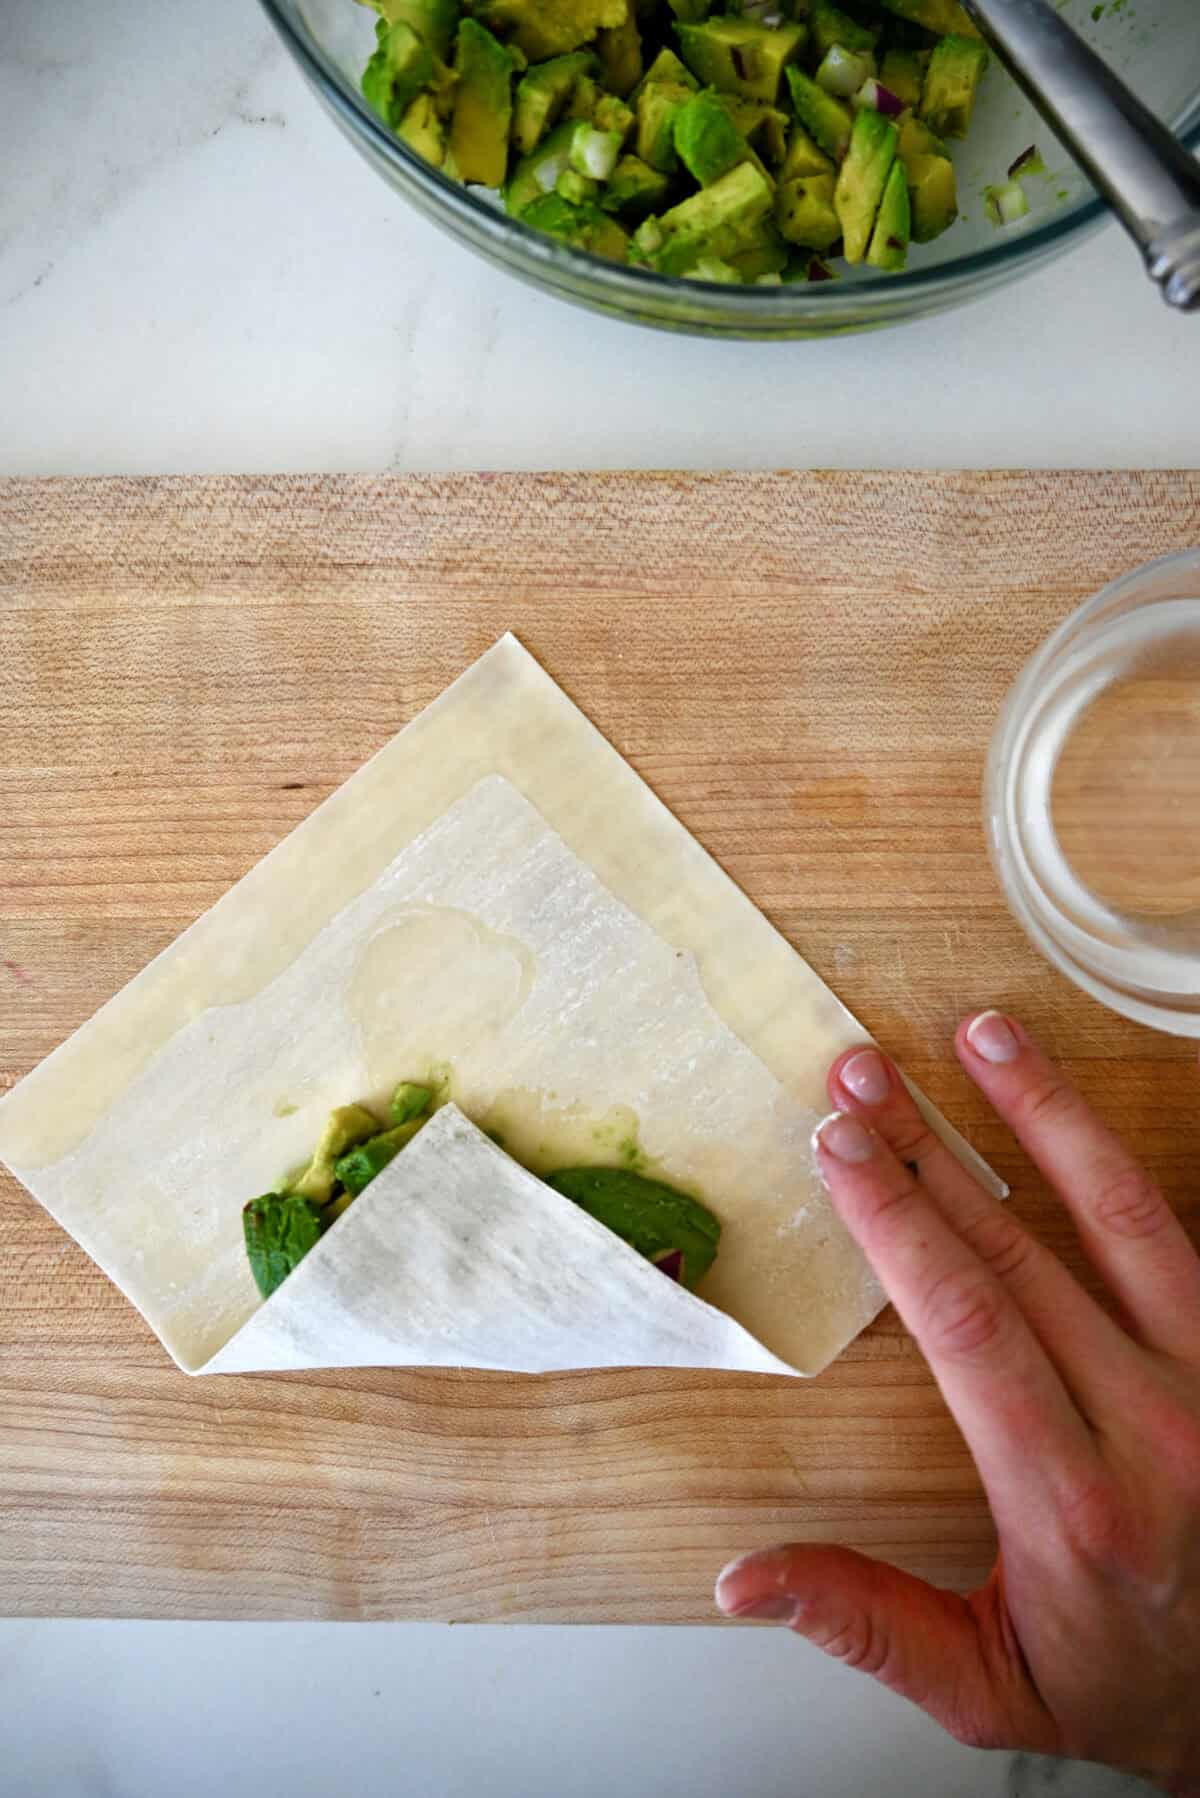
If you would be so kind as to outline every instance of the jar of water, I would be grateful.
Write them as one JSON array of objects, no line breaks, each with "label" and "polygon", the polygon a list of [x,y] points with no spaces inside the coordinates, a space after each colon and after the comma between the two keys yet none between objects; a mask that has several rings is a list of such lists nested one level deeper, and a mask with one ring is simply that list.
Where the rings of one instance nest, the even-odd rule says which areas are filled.
[{"label": "jar of water", "polygon": [[1022,672],[1005,703],[989,755],[985,800],[986,824],[994,863],[1013,911],[1038,947],[1079,986],[1124,1015],[1177,1034],[1200,1037],[1200,550],[1160,559],[1115,582],[1090,600],[1049,639]]}]

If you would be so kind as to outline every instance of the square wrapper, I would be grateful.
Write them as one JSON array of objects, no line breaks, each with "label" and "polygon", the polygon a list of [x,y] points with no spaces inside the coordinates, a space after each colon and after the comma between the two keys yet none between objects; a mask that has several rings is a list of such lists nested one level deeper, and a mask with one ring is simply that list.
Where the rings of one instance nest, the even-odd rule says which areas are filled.
[{"label": "square wrapper", "polygon": [[[711,1202],[726,1225],[722,1251],[703,1292],[799,1372],[818,1372],[879,1309],[883,1296],[831,1211],[808,1150],[831,1058],[864,1035],[849,1013],[517,643],[504,638],[0,1104],[0,1155],[133,1300],[183,1368],[264,1364],[236,1358],[234,1340],[260,1307],[241,1249],[240,1204],[306,1156],[327,1110],[448,1063],[453,1098],[534,1168],[634,1154]],[[306,1339],[282,1365],[346,1364],[354,1349]],[[355,1257],[355,1205],[322,1246],[323,1256]],[[386,1357],[374,1335],[367,1362],[443,1360],[413,1343]],[[941,1133],[996,1193],[1003,1190],[956,1134],[931,1113]],[[619,1273],[626,1249],[589,1243]],[[698,1364],[747,1365],[735,1353]],[[607,1363],[628,1361],[616,1342]]]}]

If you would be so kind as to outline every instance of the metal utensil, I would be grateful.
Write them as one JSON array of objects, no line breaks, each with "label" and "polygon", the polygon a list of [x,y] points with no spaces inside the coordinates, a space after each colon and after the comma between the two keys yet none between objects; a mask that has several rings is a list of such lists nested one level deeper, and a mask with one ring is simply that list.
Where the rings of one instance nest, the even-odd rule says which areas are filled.
[{"label": "metal utensil", "polygon": [[962,0],[962,6],[1006,67],[1049,123],[1141,250],[1151,278],[1159,284],[1168,303],[1184,312],[1200,309],[1200,165],[1046,0]]}]

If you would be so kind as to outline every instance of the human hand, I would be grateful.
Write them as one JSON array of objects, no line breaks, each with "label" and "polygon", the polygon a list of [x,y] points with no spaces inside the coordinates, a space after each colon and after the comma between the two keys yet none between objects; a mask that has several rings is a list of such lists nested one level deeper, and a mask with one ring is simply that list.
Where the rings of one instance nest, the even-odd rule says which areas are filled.
[{"label": "human hand", "polygon": [[815,1146],[834,1202],[924,1353],[979,1467],[998,1530],[999,1556],[987,1584],[965,1599],[847,1549],[797,1544],[754,1553],[726,1567],[717,1584],[718,1605],[734,1617],[772,1617],[915,1703],[964,1743],[1094,1760],[1156,1778],[1183,1798],[1200,1793],[1200,1256],[1153,1182],[1018,1024],[989,1011],[964,1022],[955,1041],[962,1064],[1069,1207],[1086,1252],[1121,1305],[1124,1326],[1108,1316],[1056,1258],[980,1187],[928,1127],[891,1064],[871,1048],[848,1052],[834,1065],[828,1085],[838,1110],[819,1127]]}]

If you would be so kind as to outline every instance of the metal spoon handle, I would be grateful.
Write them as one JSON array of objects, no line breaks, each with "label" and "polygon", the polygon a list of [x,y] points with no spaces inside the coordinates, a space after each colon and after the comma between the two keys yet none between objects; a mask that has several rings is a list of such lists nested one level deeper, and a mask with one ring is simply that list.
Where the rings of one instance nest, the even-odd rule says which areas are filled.
[{"label": "metal spoon handle", "polygon": [[964,7],[1007,68],[1049,122],[1142,251],[1150,277],[1159,283],[1169,304],[1185,311],[1200,309],[1200,165],[1046,0],[961,0]]}]

